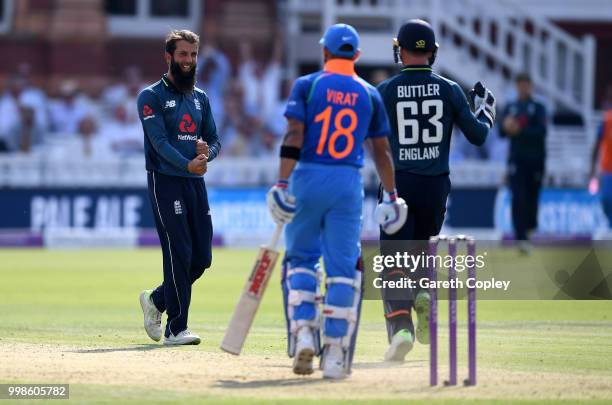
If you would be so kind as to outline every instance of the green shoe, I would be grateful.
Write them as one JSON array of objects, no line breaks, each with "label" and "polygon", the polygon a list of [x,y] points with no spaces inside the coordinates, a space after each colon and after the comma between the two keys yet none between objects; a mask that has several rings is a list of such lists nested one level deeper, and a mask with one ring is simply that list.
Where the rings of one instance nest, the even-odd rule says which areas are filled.
[{"label": "green shoe", "polygon": [[419,343],[424,344],[430,344],[429,323],[431,299],[430,295],[426,290],[421,290],[417,295],[414,305],[417,317],[416,339]]},{"label": "green shoe", "polygon": [[406,329],[402,329],[395,334],[392,339],[389,347],[384,356],[385,361],[398,361],[396,362],[404,361],[406,354],[412,350],[414,342],[414,337],[410,331]]}]

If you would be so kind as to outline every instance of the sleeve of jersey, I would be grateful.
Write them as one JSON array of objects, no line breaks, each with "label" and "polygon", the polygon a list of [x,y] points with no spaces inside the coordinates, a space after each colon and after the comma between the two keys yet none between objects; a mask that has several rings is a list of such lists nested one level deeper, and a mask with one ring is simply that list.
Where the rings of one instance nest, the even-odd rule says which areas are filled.
[{"label": "sleeve of jersey", "polygon": [[185,157],[169,143],[168,135],[161,112],[162,111],[160,103],[156,95],[151,90],[145,90],[139,95],[137,103],[139,116],[143,126],[145,134],[148,138],[156,152],[165,160],[169,162],[178,169],[182,171],[188,172],[187,167],[190,161]]},{"label": "sleeve of jersey", "polygon": [[483,145],[488,135],[489,129],[485,122],[483,117],[481,122],[472,112],[469,106],[466,96],[458,85],[454,85],[452,89],[456,116],[456,122],[463,133],[469,142],[477,146]]},{"label": "sleeve of jersey", "polygon": [[373,108],[373,114],[368,133],[367,137],[371,138],[382,137],[388,137],[391,131],[387,112],[383,102],[380,94],[377,90],[373,90],[371,93]]},{"label": "sleeve of jersey", "polygon": [[219,153],[221,149],[221,145],[215,122],[213,117],[212,112],[209,101],[207,97],[202,97],[202,103],[204,106],[204,111],[203,124],[201,134],[202,139],[208,143],[209,147],[209,155],[208,162],[212,161]]},{"label": "sleeve of jersey", "polygon": [[306,111],[307,91],[306,91],[308,82],[303,79],[298,79],[295,83],[292,90],[288,100],[284,115],[285,117],[295,119],[304,123],[306,119]]}]

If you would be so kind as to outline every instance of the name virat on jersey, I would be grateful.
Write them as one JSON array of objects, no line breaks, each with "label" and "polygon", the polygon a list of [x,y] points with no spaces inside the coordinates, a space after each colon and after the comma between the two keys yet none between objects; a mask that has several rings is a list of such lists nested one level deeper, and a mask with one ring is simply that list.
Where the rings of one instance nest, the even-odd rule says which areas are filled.
[{"label": "name virat on jersey", "polygon": [[326,89],[326,99],[328,103],[345,106],[355,107],[358,96],[358,93],[354,92],[345,92],[338,90],[330,89]]}]

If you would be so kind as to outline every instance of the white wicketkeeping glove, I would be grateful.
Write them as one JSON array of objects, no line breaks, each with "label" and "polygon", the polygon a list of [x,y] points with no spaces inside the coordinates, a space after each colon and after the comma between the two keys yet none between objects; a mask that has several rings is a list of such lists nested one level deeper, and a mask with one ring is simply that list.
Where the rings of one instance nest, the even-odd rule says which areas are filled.
[{"label": "white wicketkeeping glove", "polygon": [[271,215],[274,221],[279,224],[285,224],[291,222],[295,214],[296,209],[295,198],[288,193],[288,181],[279,180],[277,184],[268,191],[266,200]]},{"label": "white wicketkeeping glove", "polygon": [[469,100],[475,115],[479,117],[483,116],[487,120],[487,124],[491,129],[495,121],[496,111],[496,101],[492,92],[484,87],[481,82],[477,82],[469,93]]},{"label": "white wicketkeeping glove", "polygon": [[377,222],[385,233],[390,234],[396,233],[404,224],[407,218],[408,207],[405,201],[401,198],[397,198],[395,191],[391,192],[383,191],[383,201],[377,205],[374,215]]}]

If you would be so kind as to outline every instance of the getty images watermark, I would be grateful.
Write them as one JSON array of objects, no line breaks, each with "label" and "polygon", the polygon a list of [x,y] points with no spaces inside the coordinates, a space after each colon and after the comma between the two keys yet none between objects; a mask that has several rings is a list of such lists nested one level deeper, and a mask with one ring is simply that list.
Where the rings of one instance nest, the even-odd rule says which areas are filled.
[{"label": "getty images watermark", "polygon": [[411,254],[407,252],[398,252],[388,255],[375,255],[372,259],[372,271],[381,275],[372,279],[373,287],[377,289],[435,288],[442,289],[457,288],[474,288],[485,291],[492,289],[507,291],[510,287],[511,281],[507,280],[499,280],[494,278],[483,280],[469,276],[464,280],[456,278],[450,280],[446,279],[431,280],[427,277],[412,279],[407,275],[401,278],[393,277],[386,279],[382,276],[383,271],[389,273],[400,270],[403,274],[414,273],[420,269],[429,269],[433,268],[437,271],[450,269],[454,266],[455,271],[460,274],[472,266],[477,270],[485,269],[485,262],[486,252],[477,255],[459,254],[455,256],[439,254],[432,255],[424,252],[417,254]]}]

